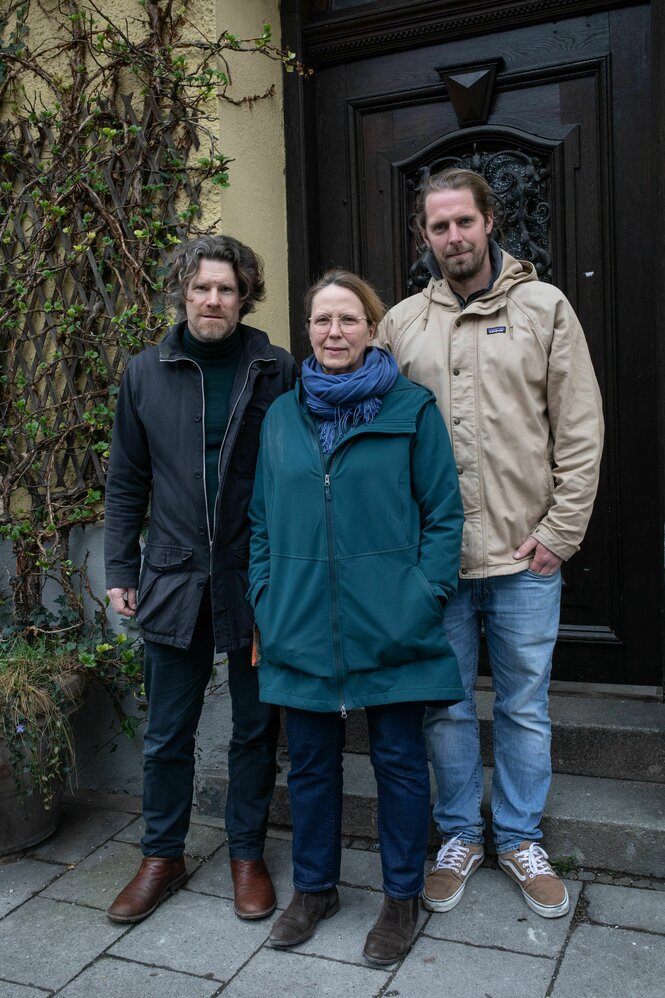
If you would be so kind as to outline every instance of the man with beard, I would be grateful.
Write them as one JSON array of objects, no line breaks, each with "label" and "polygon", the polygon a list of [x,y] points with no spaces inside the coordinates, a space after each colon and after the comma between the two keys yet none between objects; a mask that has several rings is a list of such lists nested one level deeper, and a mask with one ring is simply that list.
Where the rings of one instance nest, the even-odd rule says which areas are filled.
[{"label": "man with beard", "polygon": [[601,401],[583,332],[570,303],[559,290],[538,280],[532,264],[514,259],[491,238],[500,204],[485,179],[473,171],[453,168],[427,178],[418,194],[417,227],[427,250],[425,261],[433,277],[425,290],[393,307],[379,329],[379,342],[392,350],[403,374],[435,391],[453,443],[465,513],[459,589],[444,610],[444,626],[459,663],[467,699],[451,708],[429,708],[424,722],[439,793],[433,815],[443,843],[423,891],[424,907],[441,913],[452,909],[461,899],[468,879],[483,861],[484,822],[481,816],[483,774],[474,691],[482,622],[485,631],[496,696],[493,715],[494,763],[491,803],[494,840],[501,868],[518,884],[529,907],[543,917],[560,917],[570,909],[566,887],[553,871],[542,843],[541,820],[551,779],[550,728],[547,693],[558,626],[561,583],[560,565],[577,551],[585,533],[596,493],[603,435]]},{"label": "man with beard", "polygon": [[[253,615],[246,599],[250,525],[247,513],[251,496],[262,420],[273,400],[293,387],[297,368],[291,355],[270,343],[266,334],[240,321],[265,297],[262,262],[250,248],[228,236],[203,236],[180,247],[172,263],[167,285],[180,319],[161,343],[129,360],[118,398],[106,492],[105,540],[108,595],[113,608],[124,617],[136,617],[145,639],[145,682],[149,715],[144,745],[143,860],[139,870],[114,901],[107,914],[113,922],[138,922],[152,913],[165,896],[185,883],[184,844],[189,825],[193,791],[195,734],[216,651],[227,651],[233,727],[230,745],[226,818],[236,914],[243,919],[265,918],[275,909],[275,894],[263,857],[269,806],[274,787],[279,716],[277,708],[259,702],[257,677],[251,661]],[[149,506],[149,524],[142,565],[139,540]]]}]

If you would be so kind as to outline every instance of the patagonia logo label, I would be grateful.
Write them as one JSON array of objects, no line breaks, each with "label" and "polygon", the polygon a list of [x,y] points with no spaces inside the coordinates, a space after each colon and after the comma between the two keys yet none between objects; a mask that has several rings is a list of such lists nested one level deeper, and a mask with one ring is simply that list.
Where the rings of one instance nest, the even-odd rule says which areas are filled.
[{"label": "patagonia logo label", "polygon": [[506,332],[506,326],[499,326],[487,327],[486,333],[489,335],[497,334]]}]

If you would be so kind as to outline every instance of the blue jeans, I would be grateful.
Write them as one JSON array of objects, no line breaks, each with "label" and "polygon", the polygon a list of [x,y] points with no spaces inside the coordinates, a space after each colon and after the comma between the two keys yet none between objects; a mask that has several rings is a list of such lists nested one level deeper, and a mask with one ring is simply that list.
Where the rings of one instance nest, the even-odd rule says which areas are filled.
[{"label": "blue jeans", "polygon": [[465,701],[445,709],[428,708],[424,728],[439,792],[433,818],[443,839],[458,835],[466,842],[481,843],[485,834],[480,810],[483,791],[483,772],[474,689],[477,678],[481,620],[484,624],[496,698],[493,715],[494,771],[491,802],[494,839],[498,854],[516,849],[522,841],[540,841],[543,835],[539,827],[551,779],[551,728],[548,713],[548,690],[553,650],[558,631],[561,582],[560,572],[543,577],[528,570],[516,574],[473,580],[460,580],[458,591],[444,611],[444,627],[457,659],[466,695]]},{"label": "blue jeans", "polygon": [[[145,641],[145,683],[148,700],[148,720],[144,743],[143,790],[143,809],[145,832],[141,844],[144,855],[176,858],[182,855],[189,826],[193,794],[195,734],[203,705],[204,693],[211,675],[214,653],[210,599],[205,594],[190,647],[182,649],[150,641]],[[228,675],[232,706],[233,730],[228,752],[229,779],[226,807],[226,823],[231,858],[257,859],[262,857],[276,772],[276,747],[279,730],[279,709],[259,701],[257,669],[251,667],[251,647],[228,653]]]},{"label": "blue jeans", "polygon": [[[378,832],[383,874],[383,891],[392,898],[403,899],[416,897],[423,887],[423,869],[426,858],[429,814],[429,775],[423,729],[424,703],[407,703],[366,708],[371,760],[377,782],[378,800]],[[293,882],[296,889],[305,892],[323,891],[336,885],[340,877],[343,776],[342,755],[345,739],[345,722],[339,714],[313,712],[287,708],[287,732],[291,767],[288,780],[293,826]]]}]

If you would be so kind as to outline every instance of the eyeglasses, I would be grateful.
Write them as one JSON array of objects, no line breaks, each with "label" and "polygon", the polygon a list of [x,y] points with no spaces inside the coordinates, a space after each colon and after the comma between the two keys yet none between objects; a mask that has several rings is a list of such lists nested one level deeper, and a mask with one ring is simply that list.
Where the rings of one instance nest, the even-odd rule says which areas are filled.
[{"label": "eyeglasses", "polygon": [[310,326],[317,332],[322,334],[326,333],[331,329],[333,321],[336,320],[339,326],[342,331],[351,333],[356,331],[361,322],[368,322],[369,321],[366,317],[349,314],[337,315],[333,316],[326,314],[319,314],[309,318]]}]

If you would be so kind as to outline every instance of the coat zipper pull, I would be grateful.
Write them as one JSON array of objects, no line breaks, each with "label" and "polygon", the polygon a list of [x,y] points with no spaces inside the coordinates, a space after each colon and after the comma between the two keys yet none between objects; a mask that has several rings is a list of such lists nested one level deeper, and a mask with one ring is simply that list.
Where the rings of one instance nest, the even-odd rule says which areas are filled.
[{"label": "coat zipper pull", "polygon": [[324,477],[325,496],[327,500],[331,500],[331,493],[330,488],[331,482],[330,475],[326,474]]},{"label": "coat zipper pull", "polygon": [[347,712],[344,704],[342,704],[340,708],[341,715],[342,719],[346,719],[347,717]]}]

